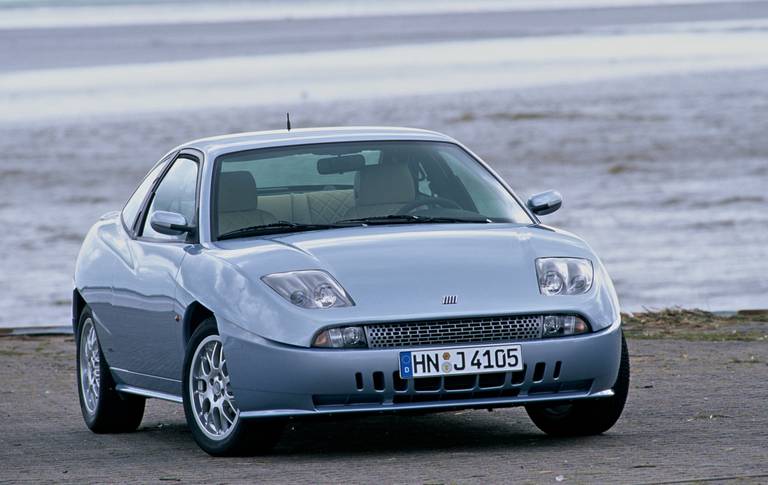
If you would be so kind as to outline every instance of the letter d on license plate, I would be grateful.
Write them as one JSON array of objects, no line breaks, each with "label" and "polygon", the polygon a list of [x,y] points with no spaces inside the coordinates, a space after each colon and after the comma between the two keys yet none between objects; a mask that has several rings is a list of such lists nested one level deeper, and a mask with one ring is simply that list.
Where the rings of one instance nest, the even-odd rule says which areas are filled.
[{"label": "letter d on license plate", "polygon": [[522,370],[523,364],[520,345],[497,345],[493,346],[447,348],[399,352],[400,377],[404,379],[420,377],[484,373]]}]

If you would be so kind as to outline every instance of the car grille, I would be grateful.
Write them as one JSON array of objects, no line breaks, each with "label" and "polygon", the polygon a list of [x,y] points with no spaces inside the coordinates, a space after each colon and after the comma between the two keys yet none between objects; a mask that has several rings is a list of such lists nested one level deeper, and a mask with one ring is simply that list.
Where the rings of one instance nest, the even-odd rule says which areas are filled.
[{"label": "car grille", "polygon": [[531,340],[541,338],[543,317],[538,315],[482,317],[459,319],[374,324],[365,326],[369,348],[386,348],[449,344]]}]

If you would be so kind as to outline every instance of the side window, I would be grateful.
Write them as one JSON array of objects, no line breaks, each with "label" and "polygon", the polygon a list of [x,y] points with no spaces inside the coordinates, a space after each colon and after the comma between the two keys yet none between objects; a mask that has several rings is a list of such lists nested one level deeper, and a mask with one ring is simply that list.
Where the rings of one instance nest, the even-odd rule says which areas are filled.
[{"label": "side window", "polygon": [[194,161],[187,158],[178,158],[158,186],[153,196],[141,234],[145,237],[174,241],[184,240],[186,236],[171,236],[160,234],[153,229],[149,222],[153,213],[157,211],[166,211],[178,213],[184,216],[189,224],[196,224],[196,201],[198,164]]},{"label": "side window", "polygon": [[147,175],[125,205],[122,211],[122,216],[124,224],[129,230],[133,229],[136,218],[143,202],[147,194],[155,181],[167,164],[167,159],[157,164]]}]

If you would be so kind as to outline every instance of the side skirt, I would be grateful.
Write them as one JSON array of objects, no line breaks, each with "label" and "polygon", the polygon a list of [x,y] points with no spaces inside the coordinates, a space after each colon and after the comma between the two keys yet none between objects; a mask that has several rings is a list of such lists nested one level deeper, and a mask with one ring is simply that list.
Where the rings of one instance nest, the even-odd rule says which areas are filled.
[{"label": "side skirt", "polygon": [[[180,400],[182,389],[181,382],[177,380],[130,371],[114,367],[109,368],[115,380],[116,387],[119,391],[128,392],[123,389],[138,389],[143,393],[133,392],[134,394],[147,395],[144,393],[154,393],[160,396],[175,396]],[[150,397],[158,397],[156,396],[147,396]]]},{"label": "side skirt", "polygon": [[116,390],[123,393],[137,395],[149,398],[155,398],[173,402],[181,404],[183,402],[181,397],[171,394],[155,391],[140,388],[122,384],[117,384]]}]

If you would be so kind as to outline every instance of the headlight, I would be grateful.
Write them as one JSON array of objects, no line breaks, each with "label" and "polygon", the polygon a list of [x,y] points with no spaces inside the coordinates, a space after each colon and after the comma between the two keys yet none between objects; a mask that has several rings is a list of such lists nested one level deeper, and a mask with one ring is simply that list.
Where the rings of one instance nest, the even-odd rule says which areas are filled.
[{"label": "headlight", "polygon": [[340,348],[367,348],[367,342],[364,329],[358,326],[348,326],[350,327],[333,328],[322,331],[316,336],[313,342],[313,347]]},{"label": "headlight", "polygon": [[261,279],[276,292],[295,305],[304,308],[333,308],[354,306],[352,299],[338,282],[325,271],[317,270],[303,270],[283,273],[276,273],[264,276]]},{"label": "headlight", "polygon": [[588,292],[592,286],[593,278],[593,266],[590,260],[579,258],[537,258],[536,263],[538,282],[541,294],[550,296],[555,295],[576,295]]},{"label": "headlight", "polygon": [[571,315],[548,315],[543,317],[543,337],[547,338],[580,334],[589,332],[589,327],[587,323],[579,317]]}]

